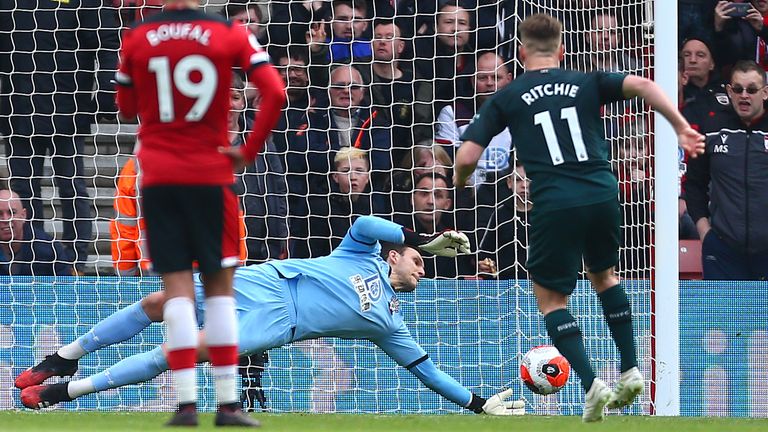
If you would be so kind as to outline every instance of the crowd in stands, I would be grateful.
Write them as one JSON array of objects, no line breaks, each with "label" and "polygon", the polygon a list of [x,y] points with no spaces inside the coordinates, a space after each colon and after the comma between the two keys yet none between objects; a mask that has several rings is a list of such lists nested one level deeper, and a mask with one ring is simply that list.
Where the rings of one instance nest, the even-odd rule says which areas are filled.
[{"label": "crowd in stands", "polygon": [[[356,216],[372,214],[389,218],[422,234],[455,227],[468,233],[478,254],[453,259],[426,257],[426,278],[525,278],[526,214],[531,209],[524,169],[514,160],[514,138],[506,131],[496,136],[481,158],[469,189],[457,191],[451,184],[453,159],[462,132],[483,103],[521,72],[515,53],[516,24],[529,13],[552,12],[565,23],[568,51],[564,66],[585,71],[601,70],[644,74],[648,69],[649,47],[643,44],[643,6],[608,0],[518,0],[496,1],[446,0],[359,0],[254,2],[231,0],[209,9],[245,26],[269,52],[285,83],[288,103],[262,155],[238,177],[236,188],[241,197],[248,262],[324,255],[337,245]],[[108,74],[115,69],[120,27],[156,12],[160,1],[84,0],[76,11],[56,2],[33,13],[18,7],[0,7],[0,113],[10,176],[8,197],[18,197],[25,210],[2,210],[3,218],[15,211],[30,220],[22,238],[45,239],[39,182],[43,156],[51,155],[64,224],[62,244],[53,243],[56,259],[70,263],[71,272],[82,273],[92,239],[93,217],[82,175],[82,143],[96,114],[107,118],[115,114]],[[730,72],[739,61],[751,60],[768,70],[768,1],[753,0],[748,16],[729,17],[730,2],[710,0],[679,0],[680,60],[680,107],[693,125],[709,124],[714,111],[731,109]],[[606,131],[620,188],[625,229],[620,271],[624,277],[650,277],[652,266],[653,189],[650,133],[652,129],[643,107],[632,101],[605,108]],[[117,203],[126,190],[134,190],[138,170],[131,159],[117,180],[113,256],[119,274],[148,274],[149,266],[142,265],[140,212]],[[233,79],[230,139],[239,146],[257,118],[257,91],[237,76]],[[708,199],[716,206],[716,196],[699,198],[696,213],[686,211],[685,160],[681,160],[681,238],[703,237]],[[754,245],[730,244],[738,256],[756,264],[755,278],[765,278],[765,251]],[[6,251],[6,235],[0,237],[0,274],[21,274],[25,267],[37,274],[54,274],[27,266],[11,271],[9,263],[26,255]],[[757,223],[743,213],[732,215],[748,226]],[[718,166],[704,168],[715,180]],[[0,202],[9,208],[16,198]],[[722,232],[713,222],[713,234]],[[128,223],[122,232],[117,222]]]}]

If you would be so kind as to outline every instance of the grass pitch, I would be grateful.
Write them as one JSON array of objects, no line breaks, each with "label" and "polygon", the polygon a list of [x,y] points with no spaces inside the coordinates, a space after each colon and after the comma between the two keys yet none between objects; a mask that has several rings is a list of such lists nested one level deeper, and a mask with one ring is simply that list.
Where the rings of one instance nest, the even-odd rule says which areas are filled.
[{"label": "grass pitch", "polygon": [[[537,416],[511,417],[507,418],[471,415],[363,415],[341,414],[334,415],[292,414],[258,414],[254,416],[263,422],[261,430],[266,432],[293,431],[301,432],[316,431],[341,432],[345,431],[386,432],[416,431],[421,432],[446,432],[450,431],[473,432],[493,431],[498,432],[569,432],[582,431],[597,432],[601,431],[622,432],[689,432],[768,431],[768,419],[702,418],[673,418],[630,416],[608,416],[604,422],[597,424],[582,424],[580,417],[562,416],[551,417]],[[133,413],[0,411],[0,432],[29,431],[54,432],[65,431],[120,431],[143,432],[172,430],[161,426],[170,418],[170,413]],[[202,414],[200,427],[189,430],[223,430],[212,427],[213,414]]]}]

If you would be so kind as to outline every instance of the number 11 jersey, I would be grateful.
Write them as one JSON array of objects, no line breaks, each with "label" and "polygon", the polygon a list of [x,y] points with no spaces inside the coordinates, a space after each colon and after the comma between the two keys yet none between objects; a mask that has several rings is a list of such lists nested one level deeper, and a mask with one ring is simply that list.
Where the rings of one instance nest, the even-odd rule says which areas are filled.
[{"label": "number 11 jersey", "polygon": [[138,115],[140,123],[136,153],[142,169],[142,186],[167,185],[228,185],[234,182],[231,160],[218,152],[218,148],[229,146],[227,122],[230,108],[230,91],[232,83],[232,68],[239,68],[247,73],[253,73],[254,69],[269,62],[269,57],[250,33],[243,27],[216,16],[192,9],[165,10],[139,23],[124,34],[121,52],[121,64],[115,79],[119,85],[117,100],[120,111],[127,116]]},{"label": "number 11 jersey", "polygon": [[460,139],[486,146],[494,136],[506,127],[510,129],[519,162],[525,167],[526,173],[531,180],[531,199],[536,209],[541,211],[575,207],[607,201],[618,196],[617,181],[611,170],[601,111],[602,105],[625,99],[622,89],[624,74],[598,72],[586,73],[555,68],[527,71],[484,103]]}]

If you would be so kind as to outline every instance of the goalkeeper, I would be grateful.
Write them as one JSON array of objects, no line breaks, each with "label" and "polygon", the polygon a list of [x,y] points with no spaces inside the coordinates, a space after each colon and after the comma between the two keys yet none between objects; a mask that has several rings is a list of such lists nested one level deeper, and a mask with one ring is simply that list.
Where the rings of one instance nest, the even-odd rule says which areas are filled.
[{"label": "goalkeeper", "polygon": [[[288,259],[236,269],[234,283],[240,334],[240,355],[260,352],[292,342],[323,337],[370,340],[430,388],[449,400],[475,412],[496,415],[524,415],[524,402],[507,400],[513,390],[503,391],[487,400],[474,394],[436,367],[424,350],[413,340],[400,314],[395,293],[413,291],[424,274],[423,261],[417,249],[437,255],[450,256],[469,252],[469,241],[463,233],[448,231],[430,236],[421,236],[394,223],[372,216],[363,216],[356,220],[340,244],[329,256],[309,259]],[[37,409],[72,400],[84,395],[150,380],[166,370],[168,366],[162,347],[127,358],[100,373],[83,379],[49,385],[38,385],[51,376],[69,376],[76,372],[79,358],[90,352],[129,339],[154,321],[160,321],[164,293],[158,292],[110,316],[81,337],[17,377],[16,386],[22,389],[21,400],[26,407]],[[201,283],[198,275],[196,282],[198,322],[202,323],[205,314]],[[198,360],[207,361],[202,331]]]}]

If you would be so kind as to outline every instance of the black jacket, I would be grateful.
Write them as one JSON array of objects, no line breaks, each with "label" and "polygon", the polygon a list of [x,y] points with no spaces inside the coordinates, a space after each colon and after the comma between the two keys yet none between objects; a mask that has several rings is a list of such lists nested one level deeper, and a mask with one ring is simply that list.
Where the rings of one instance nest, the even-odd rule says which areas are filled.
[{"label": "black jacket", "polygon": [[713,231],[733,248],[743,253],[755,253],[768,250],[768,226],[765,222],[768,214],[768,115],[764,115],[748,126],[744,125],[733,109],[729,107],[714,111],[701,123],[701,131],[706,134],[706,153],[696,158],[689,159],[687,168],[686,197],[688,211],[695,223],[702,217],[709,217]]},{"label": "black jacket", "polygon": [[61,134],[87,133],[96,113],[116,113],[111,82],[116,69],[119,40],[114,8],[105,6],[102,0],[71,0],[67,2],[26,0],[0,1],[0,132],[8,135]]}]

